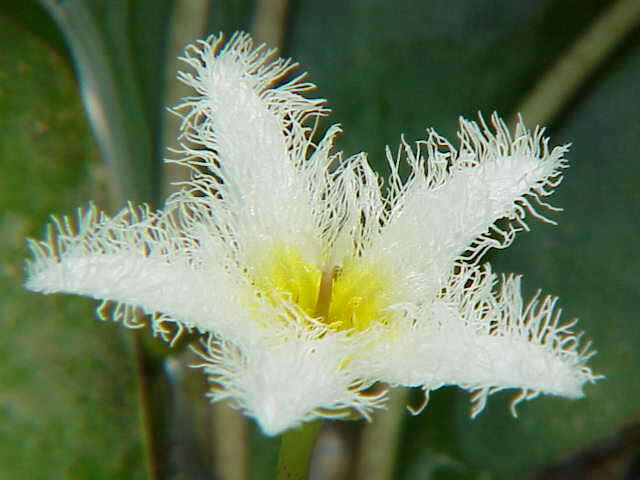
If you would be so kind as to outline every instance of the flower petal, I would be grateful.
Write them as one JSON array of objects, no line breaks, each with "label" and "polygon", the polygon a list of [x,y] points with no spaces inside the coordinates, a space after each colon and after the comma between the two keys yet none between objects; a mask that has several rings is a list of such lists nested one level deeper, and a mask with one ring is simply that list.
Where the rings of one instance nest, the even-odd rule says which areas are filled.
[{"label": "flower petal", "polygon": [[589,350],[590,344],[580,347],[580,336],[570,331],[575,321],[563,325],[559,323],[560,311],[555,309],[556,298],[536,296],[524,307],[520,291],[520,277],[505,277],[498,294],[492,290],[498,278],[485,266],[460,268],[439,298],[420,312],[409,312],[389,335],[389,341],[375,343],[372,349],[364,351],[358,361],[366,375],[394,384],[417,386],[430,390],[446,385],[455,385],[476,392],[474,416],[482,409],[487,395],[501,389],[516,388],[524,390],[520,399],[531,398],[540,392],[573,398],[582,397],[582,385],[597,378],[585,364],[594,353]]},{"label": "flower petal", "polygon": [[[240,274],[234,271],[233,259],[214,243],[215,237],[206,234],[205,226],[201,226],[201,235],[192,224],[190,230],[178,226],[180,215],[171,207],[164,213],[150,212],[147,206],[136,209],[130,205],[112,218],[92,207],[85,211],[79,210],[77,232],[70,218],[55,219],[47,241],[30,243],[34,259],[28,262],[26,288],[43,293],[63,292],[79,294],[140,308],[146,313],[163,313],[162,317],[155,316],[154,327],[162,331],[162,321],[178,319],[181,325],[226,335],[230,338],[252,334],[253,320],[241,321],[250,314],[241,305],[245,292]],[[135,326],[132,319],[125,316],[123,320],[131,326]]]},{"label": "flower petal", "polygon": [[313,147],[310,128],[304,125],[308,119],[325,113],[324,100],[304,98],[301,94],[313,88],[313,84],[302,81],[304,74],[286,82],[281,81],[297,66],[290,61],[273,57],[274,51],[261,46],[255,48],[248,34],[235,34],[223,47],[221,35],[188,47],[185,59],[195,73],[180,73],[179,78],[194,89],[197,95],[188,99],[176,109],[183,112],[183,160],[174,161],[194,169],[194,178],[185,185],[204,196],[203,201],[211,202],[217,212],[228,211],[226,217],[241,253],[264,247],[270,243],[283,241],[306,249],[305,256],[319,256],[321,232],[314,216],[314,192],[308,178],[328,168],[329,156],[317,155],[306,161]]},{"label": "flower petal", "polygon": [[305,422],[321,417],[330,418],[342,418],[356,412],[368,419],[371,411],[382,406],[386,392],[370,395],[364,392],[373,382],[366,383],[356,377],[346,364],[349,357],[349,346],[350,340],[347,336],[320,328],[292,333],[295,329],[288,326],[275,335],[269,330],[249,344],[239,347],[231,343],[211,337],[207,346],[207,353],[202,355],[206,362],[201,366],[209,376],[214,386],[209,395],[213,401],[231,399],[233,405],[249,416],[254,417],[265,434],[274,435]]},{"label": "flower petal", "polygon": [[[455,259],[463,255],[467,261],[476,262],[488,248],[503,248],[509,245],[518,229],[527,228],[523,220],[527,211],[539,218],[544,218],[534,210],[530,198],[545,207],[552,208],[540,199],[552,194],[552,189],[559,184],[561,169],[567,165],[563,155],[569,147],[557,147],[550,151],[541,128],[529,133],[521,121],[517,126],[515,136],[511,136],[506,125],[494,114],[491,119],[495,132],[491,131],[482,120],[480,125],[461,119],[459,136],[462,142],[459,152],[445,140],[432,131],[426,141],[418,142],[416,152],[405,142],[402,147],[412,170],[411,178],[403,185],[397,173],[392,178],[391,214],[373,255],[385,250],[389,257],[397,259],[404,277],[418,279],[411,288],[417,297],[425,300],[434,296],[444,284]],[[503,217],[512,220],[507,227],[498,227],[495,222]],[[398,165],[390,160],[396,171]]]},{"label": "flower petal", "polygon": [[332,245],[333,261],[338,264],[342,264],[344,260],[360,257],[363,253],[379,235],[385,216],[385,204],[380,187],[380,181],[376,173],[368,164],[366,155],[362,153],[349,158],[343,162],[335,172],[335,182],[332,186],[331,199],[332,203],[339,206],[336,210],[340,212],[339,221],[333,222],[338,225]]}]

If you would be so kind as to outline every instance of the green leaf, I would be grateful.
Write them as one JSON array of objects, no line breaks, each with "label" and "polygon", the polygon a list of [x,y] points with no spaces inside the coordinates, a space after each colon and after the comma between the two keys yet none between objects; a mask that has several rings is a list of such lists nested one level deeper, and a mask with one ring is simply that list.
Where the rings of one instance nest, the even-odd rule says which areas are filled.
[{"label": "green leaf", "polygon": [[118,204],[128,199],[136,203],[159,200],[160,160],[164,153],[158,143],[162,113],[164,45],[171,3],[167,0],[151,1],[101,0],[94,1],[70,0],[62,2],[55,0],[41,0],[57,23],[66,40],[73,58],[85,107],[104,160],[111,169],[115,196]]},{"label": "green leaf", "polygon": [[23,290],[24,236],[40,236],[49,212],[67,212],[90,195],[104,196],[104,170],[101,166],[77,94],[72,74],[64,60],[35,37],[0,17],[0,43],[21,47],[4,49],[0,61],[0,223],[3,241],[0,248],[2,271],[0,282],[3,333],[0,337],[0,424],[0,477],[16,479],[121,478],[145,478],[145,466],[136,398],[135,370],[128,341],[117,326],[96,322],[93,312],[94,302],[85,299],[37,295]]}]

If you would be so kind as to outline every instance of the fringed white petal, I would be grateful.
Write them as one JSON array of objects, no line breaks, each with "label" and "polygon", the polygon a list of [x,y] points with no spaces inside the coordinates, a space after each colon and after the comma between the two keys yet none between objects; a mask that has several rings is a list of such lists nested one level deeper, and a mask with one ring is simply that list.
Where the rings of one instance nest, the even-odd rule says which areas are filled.
[{"label": "fringed white petal", "polygon": [[369,419],[373,409],[382,408],[386,393],[368,394],[364,391],[372,384],[356,377],[353,371],[345,366],[348,361],[350,340],[343,334],[329,332],[322,328],[313,328],[302,331],[295,328],[288,331],[286,328],[275,334],[267,330],[250,344],[240,347],[212,337],[207,344],[207,352],[201,354],[206,363],[200,365],[209,376],[214,385],[209,395],[213,402],[230,398],[233,405],[249,416],[254,417],[266,435],[275,435],[318,417],[341,418],[357,413]]},{"label": "fringed white petal", "polygon": [[[179,78],[194,89],[197,95],[187,99],[177,110],[183,112],[182,138],[184,159],[176,161],[194,169],[194,178],[185,185],[195,192],[204,193],[203,202],[212,202],[220,215],[225,212],[240,252],[255,250],[269,243],[286,241],[301,248],[309,260],[318,260],[321,248],[321,236],[314,214],[314,190],[308,181],[310,173],[327,169],[329,165],[311,164],[307,160],[314,148],[310,138],[312,129],[304,124],[308,119],[324,114],[327,110],[322,107],[324,100],[308,99],[301,95],[315,86],[303,81],[304,74],[284,83],[284,79],[297,66],[289,60],[274,58],[274,51],[261,46],[255,47],[248,34],[236,34],[222,46],[222,36],[212,37],[188,48],[185,60],[193,69],[195,73],[180,73]],[[315,161],[330,161],[326,157],[314,156]]]},{"label": "fringed white petal", "polygon": [[[519,229],[527,228],[524,219],[527,212],[544,219],[534,208],[532,201],[546,208],[555,209],[542,201],[560,182],[562,169],[567,165],[563,156],[569,147],[556,147],[550,150],[542,129],[538,128],[531,132],[519,121],[513,138],[504,122],[495,113],[492,118],[493,130],[481,120],[480,125],[461,119],[459,136],[461,144],[459,151],[431,130],[426,141],[417,142],[415,151],[404,140],[397,161],[389,158],[394,171],[391,181],[390,215],[384,231],[376,246],[376,253],[382,251],[394,259],[405,276],[416,280],[410,288],[423,300],[432,297],[443,285],[455,259],[464,254],[465,260],[474,263],[490,248],[503,248],[509,245]],[[409,180],[403,184],[398,174],[398,161],[404,155],[412,170]],[[511,220],[506,226],[499,227],[495,222],[504,218]]]},{"label": "fringed white petal", "polygon": [[347,159],[336,171],[336,182],[334,186],[333,204],[340,206],[339,210],[341,214],[337,223],[336,234],[332,247],[333,251],[333,261],[340,265],[344,259],[353,259],[361,257],[363,253],[379,235],[385,215],[385,202],[381,193],[379,178],[369,165],[365,154],[360,154]]},{"label": "fringed white petal", "polygon": [[154,329],[162,333],[166,331],[162,324],[168,321],[179,322],[178,327],[196,328],[203,331],[214,331],[234,339],[252,334],[251,327],[255,322],[241,303],[246,303],[247,290],[246,282],[238,272],[233,259],[217,246],[215,237],[206,235],[206,227],[202,225],[190,233],[179,220],[180,216],[173,208],[163,213],[151,212],[146,206],[136,209],[130,205],[112,218],[92,206],[84,211],[79,209],[77,225],[67,217],[54,219],[47,241],[29,241],[34,258],[28,262],[26,288],[43,293],[63,292],[84,295],[117,303],[113,318],[122,320],[130,326],[135,326],[129,307],[138,307],[147,314],[154,314]]},{"label": "fringed white petal", "polygon": [[515,388],[523,391],[516,401],[531,398],[540,392],[572,398],[581,397],[583,384],[597,378],[585,364],[594,352],[589,351],[590,343],[580,346],[580,336],[572,332],[575,321],[561,325],[555,298],[536,295],[525,307],[520,294],[520,277],[506,277],[496,293],[497,277],[486,267],[462,267],[452,278],[438,299],[417,312],[407,311],[390,330],[388,342],[378,342],[359,359],[363,373],[390,383],[411,386],[419,386],[426,390],[433,390],[445,385],[456,385],[475,392],[473,416],[480,412],[488,395],[500,389]]}]

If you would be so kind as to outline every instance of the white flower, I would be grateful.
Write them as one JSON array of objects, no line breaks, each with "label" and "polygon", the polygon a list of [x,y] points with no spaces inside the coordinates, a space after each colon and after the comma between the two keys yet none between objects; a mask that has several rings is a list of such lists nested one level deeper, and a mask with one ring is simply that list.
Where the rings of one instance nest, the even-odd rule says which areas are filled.
[{"label": "white flower", "polygon": [[[322,101],[301,96],[315,86],[289,74],[295,65],[254,44],[246,34],[235,34],[224,47],[220,36],[189,46],[185,60],[194,71],[179,75],[196,93],[178,108],[183,112],[183,159],[175,161],[192,169],[192,179],[157,212],[129,206],[112,218],[92,207],[79,213],[76,227],[68,218],[57,220],[47,241],[31,242],[34,259],[28,263],[27,288],[43,293],[66,292],[90,296],[117,304],[113,316],[131,326],[134,306],[151,315],[154,332],[167,333],[167,323],[209,334],[203,367],[215,385],[210,394],[213,401],[228,397],[246,414],[255,418],[266,434],[273,435],[316,417],[340,417],[356,411],[368,418],[371,411],[384,405],[384,394],[372,395],[369,389],[375,382],[420,387],[426,392],[452,383],[475,393],[473,415],[482,410],[489,394],[508,387],[522,390],[514,404],[541,392],[573,398],[581,397],[583,384],[596,378],[586,364],[592,353],[571,330],[575,322],[561,324],[555,298],[538,296],[524,304],[517,275],[499,278],[479,260],[488,249],[507,247],[524,224],[526,212],[543,219],[533,205],[552,208],[542,201],[560,182],[567,146],[550,149],[541,129],[529,132],[520,121],[513,136],[495,114],[490,125],[461,120],[458,150],[433,131],[413,146],[403,141],[396,157],[386,151],[392,173],[385,196],[363,153],[346,159],[330,152],[339,128],[334,125],[316,146],[309,122],[328,112]],[[399,174],[401,162],[407,162],[411,173],[405,182]]]}]

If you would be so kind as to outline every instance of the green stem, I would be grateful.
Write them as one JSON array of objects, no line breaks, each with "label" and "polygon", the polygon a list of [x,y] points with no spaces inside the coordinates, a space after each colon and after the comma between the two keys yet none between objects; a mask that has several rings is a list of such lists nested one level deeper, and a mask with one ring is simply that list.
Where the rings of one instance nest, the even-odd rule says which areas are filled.
[{"label": "green stem", "polygon": [[355,479],[360,480],[392,480],[396,465],[397,453],[401,437],[402,422],[406,419],[406,406],[409,401],[409,389],[398,387],[390,391],[386,410],[381,410],[375,413],[372,422],[364,425],[362,430]]},{"label": "green stem", "polygon": [[288,0],[256,0],[251,31],[253,37],[258,44],[265,42],[269,48],[276,47],[282,51],[285,36],[287,28],[287,22],[289,10],[289,4]]},{"label": "green stem", "polygon": [[640,23],[640,2],[636,0],[618,0],[610,5],[601,16],[597,18],[584,34],[580,36],[574,44],[540,80],[516,110],[531,125],[547,123],[564,107],[584,82],[604,61]]},{"label": "green stem", "polygon": [[304,424],[300,428],[290,430],[282,435],[281,440],[277,471],[277,480],[305,480],[307,479],[311,456],[321,424],[320,420]]}]

